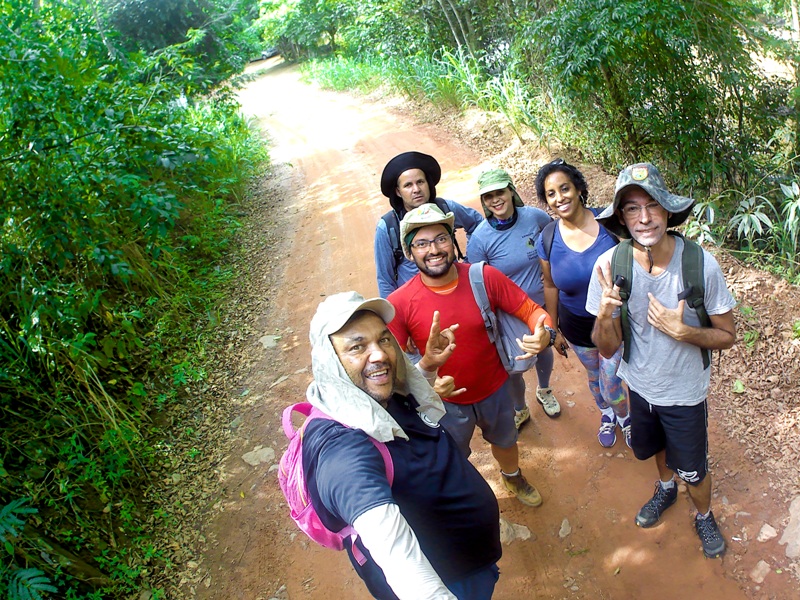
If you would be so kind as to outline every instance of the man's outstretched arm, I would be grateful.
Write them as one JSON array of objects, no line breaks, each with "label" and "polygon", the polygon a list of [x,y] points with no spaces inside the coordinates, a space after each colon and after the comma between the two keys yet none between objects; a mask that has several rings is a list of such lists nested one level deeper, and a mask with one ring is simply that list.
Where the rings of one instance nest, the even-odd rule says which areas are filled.
[{"label": "man's outstretched arm", "polygon": [[417,538],[395,503],[373,507],[354,520],[353,526],[375,561],[381,568],[389,585],[400,600],[418,600],[422,598],[434,600],[456,600],[455,596],[448,590],[422,551]]}]

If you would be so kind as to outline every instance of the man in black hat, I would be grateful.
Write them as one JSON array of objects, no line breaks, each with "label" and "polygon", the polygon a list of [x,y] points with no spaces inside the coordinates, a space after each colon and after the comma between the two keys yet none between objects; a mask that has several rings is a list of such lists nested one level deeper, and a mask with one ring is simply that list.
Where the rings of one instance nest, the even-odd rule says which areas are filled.
[{"label": "man in black hat", "polygon": [[[611,357],[624,342],[624,351],[618,374],[627,384],[630,392],[631,446],[638,460],[654,458],[659,475],[654,495],[639,511],[634,522],[642,528],[657,525],[663,512],[677,500],[678,491],[674,473],[686,483],[689,496],[696,509],[695,527],[706,556],[713,559],[725,553],[725,543],[711,509],[711,477],[707,470],[707,394],[710,381],[709,351],[731,348],[736,336],[732,307],[736,306],[719,266],[713,256],[689,240],[666,230],[684,223],[695,201],[669,193],[658,170],[647,162],[626,167],[618,177],[612,205],[595,218],[622,239],[617,255],[612,247],[595,261],[596,278],[590,281],[585,309],[596,316],[592,339],[603,356]],[[617,277],[624,268],[626,277]]]},{"label": "man in black hat", "polygon": [[411,151],[397,155],[386,164],[381,177],[381,191],[388,198],[392,209],[379,220],[376,230],[374,248],[379,294],[384,298],[418,273],[416,265],[404,256],[401,244],[399,223],[407,212],[429,202],[434,203],[445,213],[452,212],[455,216],[455,227],[466,230],[468,237],[483,219],[478,211],[449,200],[437,198],[435,186],[439,183],[441,176],[441,167],[434,157],[418,152]]}]

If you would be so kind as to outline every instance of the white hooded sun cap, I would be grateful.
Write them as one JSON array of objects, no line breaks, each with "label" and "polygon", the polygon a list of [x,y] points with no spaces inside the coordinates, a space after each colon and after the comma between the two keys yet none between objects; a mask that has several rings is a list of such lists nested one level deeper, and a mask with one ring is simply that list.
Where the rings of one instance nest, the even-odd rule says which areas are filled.
[{"label": "white hooded sun cap", "polygon": [[326,298],[318,307],[310,325],[310,340],[313,346],[319,336],[328,336],[339,331],[355,313],[361,310],[367,310],[375,313],[387,324],[395,317],[395,309],[387,300],[380,298],[366,299],[355,291],[349,291],[332,295]]},{"label": "white hooded sun cap", "polygon": [[[311,322],[309,337],[311,342],[312,370],[314,378],[306,392],[307,400],[314,406],[340,422],[352,428],[360,429],[378,441],[388,442],[396,438],[409,438],[395,420],[378,402],[353,383],[338,357],[329,336],[340,330],[355,313],[361,310],[367,310],[376,314],[387,324],[394,318],[395,310],[389,302],[381,298],[364,299],[360,294],[351,291],[331,295],[320,303]],[[397,392],[403,394],[412,394],[419,405],[417,411],[437,423],[445,413],[443,402],[415,366],[413,366],[392,335],[396,356],[396,376],[399,384]]]}]

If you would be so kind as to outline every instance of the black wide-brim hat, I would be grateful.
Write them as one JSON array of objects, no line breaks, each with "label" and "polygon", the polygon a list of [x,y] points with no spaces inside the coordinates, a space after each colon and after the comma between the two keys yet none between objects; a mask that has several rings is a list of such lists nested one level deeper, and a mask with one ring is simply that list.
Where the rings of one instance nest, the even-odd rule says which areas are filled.
[{"label": "black wide-brim hat", "polygon": [[614,198],[612,204],[604,209],[596,218],[604,227],[619,237],[630,238],[630,233],[625,225],[620,222],[617,212],[622,194],[627,188],[635,186],[644,190],[670,214],[667,221],[667,227],[676,227],[682,224],[688,218],[695,201],[691,198],[680,196],[669,192],[661,175],[657,168],[649,163],[638,163],[627,167],[620,172],[616,182]]},{"label": "black wide-brim hat", "polygon": [[431,196],[430,201],[436,198],[435,186],[441,180],[441,167],[435,158],[426,154],[414,151],[408,151],[400,154],[391,159],[386,165],[381,176],[381,192],[389,199],[392,206],[395,210],[402,210],[402,200],[396,195],[397,181],[402,173],[411,169],[420,169],[425,173]]}]

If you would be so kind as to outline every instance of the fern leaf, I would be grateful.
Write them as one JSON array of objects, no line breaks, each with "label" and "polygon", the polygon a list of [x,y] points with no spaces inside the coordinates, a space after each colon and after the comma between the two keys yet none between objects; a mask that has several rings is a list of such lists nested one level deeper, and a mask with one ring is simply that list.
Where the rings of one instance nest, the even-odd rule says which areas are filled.
[{"label": "fern leaf", "polygon": [[9,584],[9,600],[42,600],[42,596],[40,592],[50,592],[54,593],[58,591],[50,582],[49,578],[41,570],[33,568],[19,569],[15,571]]}]

